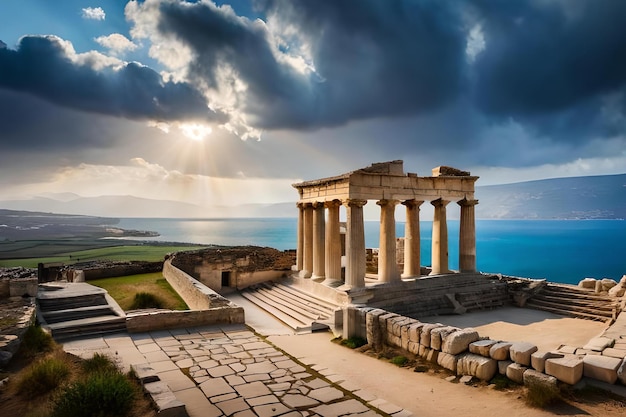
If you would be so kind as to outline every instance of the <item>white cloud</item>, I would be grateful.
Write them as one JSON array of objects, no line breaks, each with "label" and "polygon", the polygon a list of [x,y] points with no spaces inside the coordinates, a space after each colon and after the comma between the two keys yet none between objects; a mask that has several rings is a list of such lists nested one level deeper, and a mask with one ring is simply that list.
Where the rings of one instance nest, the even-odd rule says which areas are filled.
[{"label": "white cloud", "polygon": [[95,41],[102,46],[108,49],[114,53],[123,53],[127,51],[131,51],[136,50],[138,46],[130,40],[124,36],[117,33],[106,36],[102,36],[95,38]]},{"label": "white cloud", "polygon": [[82,17],[86,19],[95,20],[105,20],[106,14],[104,10],[100,7],[92,8],[93,7],[82,8]]},{"label": "white cloud", "polygon": [[177,170],[172,170],[138,157],[130,160],[128,165],[103,165],[82,163],[74,166],[67,166],[60,170],[47,182],[27,184],[3,189],[0,198],[26,198],[47,193],[59,193],[70,192],[87,197],[93,197],[105,195],[132,195],[141,198],[178,201],[207,207],[216,206],[235,206],[254,203],[267,204],[297,200],[297,193],[290,185],[302,179],[250,178],[225,178],[183,173]]}]

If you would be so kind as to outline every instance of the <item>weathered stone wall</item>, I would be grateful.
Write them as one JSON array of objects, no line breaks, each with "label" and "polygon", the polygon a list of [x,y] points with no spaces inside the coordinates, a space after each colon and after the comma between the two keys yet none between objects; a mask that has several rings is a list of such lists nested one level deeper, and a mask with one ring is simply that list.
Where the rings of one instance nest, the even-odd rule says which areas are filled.
[{"label": "weathered stone wall", "polygon": [[172,259],[168,259],[163,265],[163,275],[169,283],[178,293],[192,310],[207,310],[213,308],[225,307],[230,305],[234,305],[211,289],[192,277],[188,274],[172,265]]},{"label": "weathered stone wall", "polygon": [[36,270],[31,268],[16,267],[12,268],[0,268],[0,299],[3,299],[11,297],[19,297],[26,296],[35,297],[37,294],[38,282]]},{"label": "weathered stone wall", "polygon": [[227,306],[205,310],[183,311],[159,311],[135,315],[128,315],[126,319],[126,325],[129,332],[134,333],[177,328],[193,327],[200,326],[218,324],[240,324],[245,322],[244,315],[244,308],[236,306]]},{"label": "weathered stone wall", "polygon": [[558,381],[573,385],[585,377],[612,384],[618,382],[626,386],[626,349],[615,349],[616,341],[608,337],[594,338],[581,348],[562,347],[555,351],[539,351],[536,345],[525,342],[511,342],[492,340],[481,337],[475,329],[469,328],[462,329],[437,323],[426,323],[380,309],[350,306],[345,308],[344,317],[356,321],[348,326],[353,332],[344,336],[363,336],[363,328],[368,343],[373,349],[380,350],[386,345],[404,350],[445,368],[458,375],[469,375],[487,381],[499,373],[520,384],[541,383],[548,387],[555,387]]},{"label": "weathered stone wall", "polygon": [[86,264],[79,264],[75,265],[75,269],[79,269],[84,271],[84,276],[87,281],[92,280],[113,277],[141,274],[145,273],[160,272],[164,262],[127,261],[129,262],[97,262]]}]

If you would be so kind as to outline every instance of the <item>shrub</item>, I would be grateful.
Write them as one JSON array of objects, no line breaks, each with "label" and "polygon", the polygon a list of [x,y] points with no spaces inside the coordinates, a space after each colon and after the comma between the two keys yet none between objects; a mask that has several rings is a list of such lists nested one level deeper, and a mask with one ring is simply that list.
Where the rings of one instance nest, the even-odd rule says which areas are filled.
[{"label": "shrub", "polygon": [[70,369],[67,363],[53,357],[49,357],[34,364],[24,375],[19,381],[17,388],[19,393],[30,397],[34,397],[51,391],[58,387],[64,381],[70,376]]},{"label": "shrub", "polygon": [[526,403],[532,406],[542,408],[554,402],[560,398],[560,393],[557,387],[552,386],[548,386],[544,384],[531,383],[526,385],[526,398],[525,396]]},{"label": "shrub", "polygon": [[82,364],[83,370],[87,373],[106,372],[110,371],[114,371],[118,369],[114,361],[106,355],[99,353],[95,353],[90,359],[86,359]]},{"label": "shrub", "polygon": [[342,339],[341,344],[348,347],[352,349],[358,348],[367,344],[366,340],[360,337],[351,337],[343,340]]},{"label": "shrub", "polygon": [[53,409],[50,417],[83,417],[88,410],[90,416],[99,417],[112,417],[125,416],[130,413],[136,394],[135,387],[127,377],[118,371],[99,372],[89,376],[85,380],[76,382],[70,385],[53,400]]},{"label": "shrub", "polygon": [[517,385],[516,383],[505,376],[499,374],[493,377],[490,383],[495,385],[495,389],[498,390],[503,390]]},{"label": "shrub", "polygon": [[130,309],[136,309],[159,308],[163,308],[164,304],[162,300],[154,294],[145,292],[140,292],[135,294],[133,302]]},{"label": "shrub", "polygon": [[398,366],[403,366],[408,362],[408,358],[404,356],[396,356],[391,359],[391,363],[392,363]]},{"label": "shrub", "polygon": [[30,357],[38,355],[38,354],[51,351],[54,345],[54,341],[50,335],[42,330],[41,326],[35,325],[30,325],[24,334],[20,348],[21,351],[25,356]]}]

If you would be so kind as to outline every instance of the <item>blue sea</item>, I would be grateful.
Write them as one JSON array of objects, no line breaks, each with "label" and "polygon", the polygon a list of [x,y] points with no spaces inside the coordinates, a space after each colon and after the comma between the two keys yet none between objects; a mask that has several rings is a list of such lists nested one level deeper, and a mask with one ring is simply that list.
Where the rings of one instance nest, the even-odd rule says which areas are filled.
[{"label": "blue sea", "polygon": [[[550,281],[575,284],[585,277],[620,279],[626,272],[626,220],[476,220],[477,249],[477,267],[479,271],[532,278],[545,278]],[[160,236],[149,240],[206,244],[268,246],[283,250],[296,248],[297,218],[203,219],[177,219],[125,218],[120,220],[119,226],[126,229],[149,230],[159,232]],[[448,220],[450,269],[458,269],[458,236],[459,222]],[[431,251],[430,245],[432,222],[421,222],[421,259],[423,265],[430,265]],[[379,225],[377,221],[365,221],[366,247],[379,247]],[[397,237],[404,236],[404,223],[397,222]]]}]

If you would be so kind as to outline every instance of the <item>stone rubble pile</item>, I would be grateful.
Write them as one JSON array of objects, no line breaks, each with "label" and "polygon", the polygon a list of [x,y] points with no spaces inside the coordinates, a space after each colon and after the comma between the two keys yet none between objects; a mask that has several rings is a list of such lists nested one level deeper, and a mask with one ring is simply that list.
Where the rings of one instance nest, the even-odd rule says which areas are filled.
[{"label": "stone rubble pile", "polygon": [[361,336],[366,337],[369,345],[374,349],[379,350],[385,345],[400,348],[438,365],[460,376],[471,376],[487,382],[499,373],[520,384],[541,384],[551,389],[556,387],[557,381],[572,385],[576,384],[584,377],[590,378],[611,384],[620,383],[626,386],[626,336],[610,337],[605,336],[594,338],[581,348],[562,346],[554,351],[541,351],[533,344],[526,342],[511,342],[488,339],[480,336],[476,330],[471,328],[458,328],[437,323],[426,323],[380,309],[350,306],[346,308],[355,310],[349,313],[360,320]]},{"label": "stone rubble pile", "polygon": [[578,283],[578,287],[588,289],[594,290],[597,293],[608,293],[609,296],[614,297],[623,297],[626,292],[626,275],[623,275],[619,282],[616,282],[615,280],[607,278],[599,279],[589,278],[585,278]]}]

